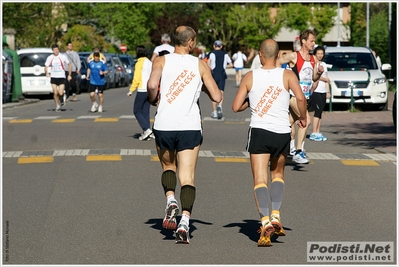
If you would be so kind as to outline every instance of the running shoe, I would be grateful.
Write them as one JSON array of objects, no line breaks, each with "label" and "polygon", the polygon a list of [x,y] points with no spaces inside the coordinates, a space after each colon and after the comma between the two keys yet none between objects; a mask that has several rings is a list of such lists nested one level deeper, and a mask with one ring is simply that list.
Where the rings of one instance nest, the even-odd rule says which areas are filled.
[{"label": "running shoe", "polygon": [[215,119],[218,118],[217,111],[212,111],[211,116],[211,117]]},{"label": "running shoe", "polygon": [[285,232],[282,225],[280,220],[280,216],[276,215],[277,214],[272,214],[271,217],[271,224],[273,225],[274,229],[274,233],[279,236],[285,236]]},{"label": "running shoe", "polygon": [[152,132],[147,139],[148,140],[155,139],[155,136]]},{"label": "running shoe", "polygon": [[221,106],[218,106],[217,109],[217,118],[220,119],[222,118],[223,114],[222,115],[222,110]]},{"label": "running shoe", "polygon": [[300,152],[295,152],[297,153],[293,156],[292,160],[297,163],[302,164],[308,164],[309,162],[309,161],[306,157],[305,153],[302,151]]},{"label": "running shoe", "polygon": [[73,101],[76,102],[77,100],[76,94],[73,94]]},{"label": "running shoe", "polygon": [[322,139],[322,141],[326,141],[329,139],[321,134],[323,133],[319,133],[319,134]]},{"label": "running shoe", "polygon": [[319,133],[312,133],[309,138],[310,140],[315,141],[323,141],[323,139],[320,135]]},{"label": "running shoe", "polygon": [[290,151],[289,154],[292,156],[294,156],[296,152],[296,148],[292,147],[291,149],[290,147]]},{"label": "running shoe", "polygon": [[173,230],[175,230],[177,225],[176,218],[177,214],[178,216],[179,210],[178,204],[176,201],[172,201],[168,203],[165,210],[165,217],[163,220],[162,227],[166,229]]},{"label": "running shoe", "polygon": [[99,113],[103,112],[103,108],[101,104],[98,108],[98,112],[101,112]]},{"label": "running shoe", "polygon": [[91,112],[96,112],[98,105],[95,101],[92,105],[91,110]]},{"label": "running shoe", "polygon": [[151,129],[150,128],[145,131],[143,133],[139,138],[139,140],[142,140],[140,141],[147,139],[152,133]]},{"label": "running shoe", "polygon": [[60,107],[61,106],[57,105],[55,110],[56,112],[60,112],[61,110],[60,111]]},{"label": "running shoe", "polygon": [[66,95],[64,94],[63,96],[59,96],[60,105],[62,108],[65,104],[66,99]]},{"label": "running shoe", "polygon": [[260,233],[260,237],[258,241],[258,247],[264,247],[271,246],[271,237],[273,234],[274,233],[274,229],[273,225],[269,222],[264,226],[266,227],[260,226],[260,230],[259,228],[258,233]]},{"label": "running shoe", "polygon": [[182,220],[179,224],[177,229],[175,233],[176,235],[176,240],[175,238],[176,244],[189,244],[189,228],[187,224],[183,221]]}]

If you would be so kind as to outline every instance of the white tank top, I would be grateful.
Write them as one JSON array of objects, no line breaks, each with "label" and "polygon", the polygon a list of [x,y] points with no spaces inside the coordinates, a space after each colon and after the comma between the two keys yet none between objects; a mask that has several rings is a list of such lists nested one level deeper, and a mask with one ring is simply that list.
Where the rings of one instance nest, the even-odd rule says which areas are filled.
[{"label": "white tank top", "polygon": [[248,93],[251,111],[251,118],[250,127],[265,129],[266,130],[277,133],[290,133],[291,129],[289,121],[289,108],[290,94],[285,88],[283,82],[283,74],[285,69],[281,68],[277,68],[270,70],[269,71],[261,68],[253,70],[253,84],[249,93]]},{"label": "white tank top", "polygon": [[158,130],[169,131],[196,130],[202,130],[200,109],[198,100],[200,95],[203,82],[200,75],[198,58],[190,55],[181,55],[173,53],[165,55],[165,64],[162,73],[160,88],[160,102],[158,106],[154,121],[154,129]]},{"label": "white tank top", "polygon": [[[321,93],[327,93],[327,91],[326,82],[319,80],[319,81],[318,85],[314,91],[314,92]],[[322,65],[324,69],[324,71],[321,76],[325,78],[326,77],[327,69],[327,64],[324,62],[320,62],[320,65]]]}]

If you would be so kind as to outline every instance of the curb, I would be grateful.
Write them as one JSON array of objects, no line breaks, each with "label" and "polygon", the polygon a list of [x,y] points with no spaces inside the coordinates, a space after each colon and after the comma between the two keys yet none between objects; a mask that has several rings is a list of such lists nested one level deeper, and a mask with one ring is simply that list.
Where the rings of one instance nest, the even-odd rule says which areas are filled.
[{"label": "curb", "polygon": [[34,103],[36,103],[40,101],[39,99],[25,99],[23,100],[18,101],[20,102],[15,102],[3,103],[2,107],[3,109],[10,108],[23,105]]}]

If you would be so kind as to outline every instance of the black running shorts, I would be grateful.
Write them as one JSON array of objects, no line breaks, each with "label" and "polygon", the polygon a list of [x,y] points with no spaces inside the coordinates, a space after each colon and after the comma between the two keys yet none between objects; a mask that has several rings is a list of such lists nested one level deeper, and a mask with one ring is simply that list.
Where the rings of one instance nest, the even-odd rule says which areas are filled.
[{"label": "black running shorts", "polygon": [[96,88],[98,90],[97,92],[102,94],[105,88],[105,85],[96,85],[90,84],[89,88],[89,92],[95,92]]},{"label": "black running shorts", "polygon": [[186,131],[161,131],[153,129],[153,132],[155,136],[155,141],[157,146],[159,146],[161,150],[177,151],[177,152],[189,149],[192,149],[199,145],[201,145],[203,140],[202,131],[198,130]]},{"label": "black running shorts", "polygon": [[50,83],[53,84],[57,85],[61,85],[65,83],[65,78],[51,78]]},{"label": "black running shorts", "polygon": [[247,151],[252,154],[270,154],[272,158],[277,158],[281,154],[288,155],[289,151],[291,137],[291,133],[283,133],[285,134],[276,133],[266,130],[258,128],[254,128],[250,127],[248,133]]}]

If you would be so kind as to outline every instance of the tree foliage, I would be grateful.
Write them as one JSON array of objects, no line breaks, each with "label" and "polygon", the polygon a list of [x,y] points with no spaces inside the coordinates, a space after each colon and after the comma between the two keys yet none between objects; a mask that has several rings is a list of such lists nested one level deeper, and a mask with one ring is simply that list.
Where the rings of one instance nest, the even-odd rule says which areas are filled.
[{"label": "tree foliage", "polygon": [[63,34],[62,25],[65,20],[66,13],[62,6],[57,3],[36,3],[3,3],[3,28],[12,28],[16,30],[16,47],[37,47],[41,46],[45,47],[49,47],[60,39]]},{"label": "tree foliage", "polygon": [[[44,2],[12,2],[2,3],[3,19],[3,29],[12,28],[16,30],[16,46],[21,48],[28,47],[49,47],[54,43],[60,43],[62,48],[66,41],[72,40],[76,49],[83,50],[91,50],[95,45],[111,52],[117,51],[119,43],[125,43],[128,47],[128,53],[134,51],[135,46],[142,44],[151,49],[160,43],[161,35],[166,32],[172,34],[176,27],[180,25],[187,25],[193,27],[197,32],[197,43],[204,45],[210,49],[217,38],[225,44],[224,49],[231,53],[240,46],[257,49],[260,42],[266,38],[273,38],[277,36],[281,28],[285,27],[292,30],[293,34],[292,40],[303,30],[310,28],[316,31],[316,42],[321,46],[323,37],[331,30],[335,22],[337,5],[333,3],[309,3],[231,2],[114,2],[56,2],[52,3]],[[388,60],[388,29],[387,25],[388,3],[370,3],[370,46],[379,52],[383,62]],[[359,2],[350,2],[350,22],[342,26],[349,27],[351,33],[350,44],[356,46],[366,46],[366,4]],[[60,26],[68,24],[67,32]],[[271,15],[272,7],[276,8]],[[397,3],[393,3],[395,11]]]},{"label": "tree foliage", "polygon": [[[294,31],[297,36],[303,31],[307,29],[311,29],[315,31],[316,35],[316,43],[322,46],[322,40],[327,33],[331,30],[335,23],[333,19],[337,14],[337,9],[335,5],[325,4],[312,4],[292,3],[287,4],[280,4],[281,14],[284,22],[283,25],[288,28]],[[292,40],[294,40],[294,36],[293,36]]]}]

